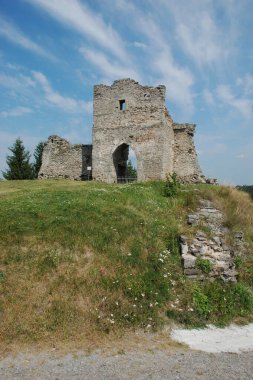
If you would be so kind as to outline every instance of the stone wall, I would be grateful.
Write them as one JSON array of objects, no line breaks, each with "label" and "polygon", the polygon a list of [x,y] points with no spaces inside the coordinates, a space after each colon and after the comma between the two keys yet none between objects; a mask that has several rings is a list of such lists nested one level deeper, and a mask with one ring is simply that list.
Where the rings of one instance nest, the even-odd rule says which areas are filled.
[{"label": "stone wall", "polygon": [[84,145],[78,144],[72,145],[66,140],[58,136],[54,135],[49,137],[43,151],[42,161],[42,165],[39,172],[39,179],[58,178],[67,178],[76,180],[87,179],[89,174],[87,170],[87,166],[91,166],[92,150],[92,145]]},{"label": "stone wall", "polygon": [[[158,179],[165,178],[166,174],[173,170],[173,139],[172,120],[166,115],[165,100],[165,86],[159,86],[155,88],[151,87],[143,86],[133,80],[127,79],[125,80],[115,81],[112,86],[99,85],[94,87],[94,116],[93,139],[93,153],[92,157],[93,169],[93,178],[99,180],[110,182],[117,182],[117,165],[113,159],[114,152],[121,146],[127,145],[133,149],[136,155],[137,161],[137,166],[138,180]],[[125,109],[120,110],[120,102],[125,100]]]},{"label": "stone wall", "polygon": [[204,177],[201,170],[198,162],[197,155],[193,139],[196,126],[195,124],[183,124],[173,123],[174,137],[174,172],[181,178],[186,182],[195,182],[204,181]]}]

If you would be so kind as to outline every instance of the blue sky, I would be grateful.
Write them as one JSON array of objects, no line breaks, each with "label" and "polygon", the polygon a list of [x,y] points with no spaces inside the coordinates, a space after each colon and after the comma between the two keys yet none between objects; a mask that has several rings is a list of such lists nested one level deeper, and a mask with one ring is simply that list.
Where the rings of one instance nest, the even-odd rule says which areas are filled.
[{"label": "blue sky", "polygon": [[192,122],[197,124],[195,140],[202,169],[207,176],[218,178],[220,182],[230,184],[253,184],[253,0],[247,0],[83,0],[0,0],[0,170],[4,170],[8,149],[19,136],[32,153],[39,140],[46,140],[49,135],[57,134],[75,143],[91,143],[92,117],[92,99],[93,85],[101,83],[110,84],[116,79],[129,77],[147,85],[165,84],[167,88],[167,107],[175,122]]}]

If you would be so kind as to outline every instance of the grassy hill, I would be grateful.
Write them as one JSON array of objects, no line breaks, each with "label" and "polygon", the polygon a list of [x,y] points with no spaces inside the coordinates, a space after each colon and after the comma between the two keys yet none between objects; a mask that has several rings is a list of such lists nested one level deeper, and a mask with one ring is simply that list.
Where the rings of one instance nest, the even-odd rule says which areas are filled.
[{"label": "grassy hill", "polygon": [[[47,344],[77,341],[96,341],[110,334],[121,334],[134,328],[142,328],[149,332],[172,319],[188,325],[201,325],[208,323],[224,324],[234,320],[245,322],[252,319],[253,255],[253,204],[248,195],[235,189],[217,186],[195,185],[182,187],[177,196],[169,198],[164,196],[164,182],[137,183],[129,185],[112,185],[90,182],[58,181],[1,181],[0,186],[0,330],[2,348],[8,344],[43,342]],[[226,222],[232,232],[243,230],[249,245],[249,253],[238,261],[239,283],[232,285],[216,282],[193,282],[183,276],[178,244],[178,235],[191,233],[186,223],[187,213],[197,208],[198,198],[213,200],[226,214]]]}]

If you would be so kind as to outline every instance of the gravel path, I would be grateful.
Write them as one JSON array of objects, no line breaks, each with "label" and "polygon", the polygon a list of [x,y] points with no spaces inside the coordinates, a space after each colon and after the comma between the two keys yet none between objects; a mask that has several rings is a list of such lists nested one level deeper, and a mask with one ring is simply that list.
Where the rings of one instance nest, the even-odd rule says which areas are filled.
[{"label": "gravel path", "polygon": [[216,354],[190,350],[176,349],[172,351],[160,350],[146,351],[132,351],[121,354],[114,355],[96,354],[87,355],[81,352],[62,356],[57,355],[53,353],[19,354],[15,356],[9,356],[0,360],[0,379],[5,380],[10,380],[19,379],[26,380],[30,379],[35,380],[79,380],[87,379],[91,380],[142,379],[152,379],[156,380],[163,379],[171,379],[194,380],[198,379],[227,380],[248,380],[253,379],[253,352],[248,352],[239,354],[223,353]]}]

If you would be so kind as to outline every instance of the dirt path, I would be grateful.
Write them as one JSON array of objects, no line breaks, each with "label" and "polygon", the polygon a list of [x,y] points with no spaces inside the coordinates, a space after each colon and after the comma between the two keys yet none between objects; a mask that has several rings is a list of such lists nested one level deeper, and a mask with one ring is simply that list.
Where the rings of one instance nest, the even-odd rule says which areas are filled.
[{"label": "dirt path", "polygon": [[[9,380],[99,380],[149,379],[158,380],[163,379],[194,380],[198,379],[227,380],[253,380],[253,341],[252,337],[253,325],[223,329],[191,330],[191,337],[188,330],[172,330],[172,336],[179,333],[179,340],[190,343],[194,346],[210,352],[194,350],[181,345],[170,339],[168,331],[158,334],[150,334],[136,333],[114,342],[105,348],[89,354],[83,350],[76,351],[68,349],[64,352],[59,347],[38,352],[34,350],[16,354],[10,354],[0,360],[0,380]],[[241,352],[238,348],[247,350],[247,352]],[[224,341],[230,344],[223,345]],[[231,352],[218,352],[226,350]]]},{"label": "dirt path", "polygon": [[163,379],[168,379],[197,380],[195,379],[230,380],[248,380],[253,379],[253,352],[249,352],[241,354],[231,354],[227,353],[217,354],[213,354],[196,351],[184,350],[177,349],[173,352],[156,350],[149,352],[143,352],[133,351],[122,354],[113,355],[93,354],[87,356],[80,352],[77,354],[69,354],[62,356],[47,353],[31,354],[20,354],[14,358],[8,357],[0,361],[0,379],[7,380],[22,379],[26,380],[30,379],[35,380],[67,380],[71,379],[76,380],[87,379],[91,380],[120,379],[152,379],[156,380]]}]

